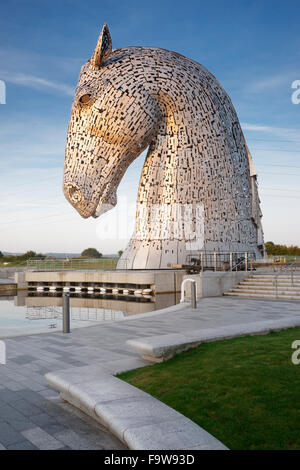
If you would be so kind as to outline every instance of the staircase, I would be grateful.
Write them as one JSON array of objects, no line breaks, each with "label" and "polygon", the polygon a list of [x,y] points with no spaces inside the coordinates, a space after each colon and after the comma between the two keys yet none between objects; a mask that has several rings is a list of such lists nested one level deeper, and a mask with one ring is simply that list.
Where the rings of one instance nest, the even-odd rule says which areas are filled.
[{"label": "staircase", "polygon": [[296,300],[300,301],[300,272],[298,271],[292,274],[291,272],[285,273],[257,273],[253,274],[223,295],[247,298],[280,299],[281,300]]}]

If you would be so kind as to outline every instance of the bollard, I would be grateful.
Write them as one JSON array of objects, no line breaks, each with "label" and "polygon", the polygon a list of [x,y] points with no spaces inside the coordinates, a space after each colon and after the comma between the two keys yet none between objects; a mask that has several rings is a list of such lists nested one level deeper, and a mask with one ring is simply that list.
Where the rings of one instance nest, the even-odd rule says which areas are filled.
[{"label": "bollard", "polygon": [[249,253],[245,252],[245,271],[248,271],[248,254]]},{"label": "bollard", "polygon": [[63,300],[63,333],[70,333],[70,297],[69,293],[64,293],[62,298]]},{"label": "bollard", "polygon": [[194,280],[191,284],[191,306],[194,310],[195,309],[197,308],[196,291],[196,283]]},{"label": "bollard", "polygon": [[217,255],[215,251],[214,252],[214,257],[213,255],[214,259],[214,271],[217,271]]}]

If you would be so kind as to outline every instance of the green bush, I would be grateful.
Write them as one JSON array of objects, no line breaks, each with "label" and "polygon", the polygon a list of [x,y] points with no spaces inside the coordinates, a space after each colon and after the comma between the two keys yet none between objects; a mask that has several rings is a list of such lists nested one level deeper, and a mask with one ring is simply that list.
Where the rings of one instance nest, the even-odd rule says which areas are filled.
[{"label": "green bush", "polygon": [[282,255],[295,256],[300,256],[300,247],[295,245],[295,246],[291,245],[291,246],[276,244],[273,243],[275,242],[269,241],[265,243],[266,250],[268,255],[273,255],[278,256]]},{"label": "green bush", "polygon": [[93,258],[101,258],[102,256],[102,254],[95,248],[86,248],[81,254],[82,257]]}]

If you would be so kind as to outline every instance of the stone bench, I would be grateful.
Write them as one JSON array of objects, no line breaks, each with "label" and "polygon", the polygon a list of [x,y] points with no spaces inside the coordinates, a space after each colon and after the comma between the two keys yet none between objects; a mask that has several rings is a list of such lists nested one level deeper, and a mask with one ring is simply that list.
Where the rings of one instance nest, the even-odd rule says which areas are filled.
[{"label": "stone bench", "polygon": [[120,439],[129,449],[162,450],[227,450],[223,444],[192,421],[148,394],[125,382],[113,376],[109,371],[102,367],[93,365],[93,366],[76,367],[46,374],[46,378],[49,384],[60,391],[62,398],[89,415],[106,427],[111,433]]},{"label": "stone bench", "polygon": [[207,342],[222,340],[243,336],[250,335],[268,334],[269,332],[292,327],[300,326],[300,315],[283,319],[244,323],[214,328],[201,329],[180,333],[152,336],[127,340],[126,343],[130,348],[141,355],[143,359],[154,362],[161,362],[169,359],[175,355],[192,348],[196,347],[202,343]]}]

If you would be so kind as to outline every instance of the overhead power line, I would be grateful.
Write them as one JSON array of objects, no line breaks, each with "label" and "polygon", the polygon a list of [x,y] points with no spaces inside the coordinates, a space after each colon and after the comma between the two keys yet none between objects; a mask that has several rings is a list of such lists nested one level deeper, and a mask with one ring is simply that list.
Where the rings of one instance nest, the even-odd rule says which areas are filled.
[{"label": "overhead power line", "polygon": [[300,174],[292,173],[281,173],[283,172],[278,173],[263,171],[258,173],[261,174],[275,175],[280,176],[295,176],[300,178]]},{"label": "overhead power line", "polygon": [[274,167],[291,168],[299,168],[300,170],[300,166],[288,165],[272,164],[262,164],[258,163],[257,166],[269,166]]},{"label": "overhead power line", "polygon": [[300,199],[300,196],[293,196],[283,195],[279,194],[281,195],[269,194],[264,194],[263,198],[264,197],[279,197],[280,195],[280,198],[285,198]]},{"label": "overhead power line", "polygon": [[276,152],[280,152],[295,153],[299,153],[300,155],[300,149],[298,150],[279,149],[275,149],[261,148],[253,148],[250,150],[261,151]]},{"label": "overhead power line", "polygon": [[291,189],[279,188],[275,188],[261,187],[260,190],[264,190],[281,191],[295,192],[300,192],[300,189]]},{"label": "overhead power line", "polygon": [[248,138],[247,141],[254,141],[267,142],[271,142],[275,143],[277,142],[294,143],[300,143],[300,140],[296,140],[280,139],[262,139],[252,138]]}]

